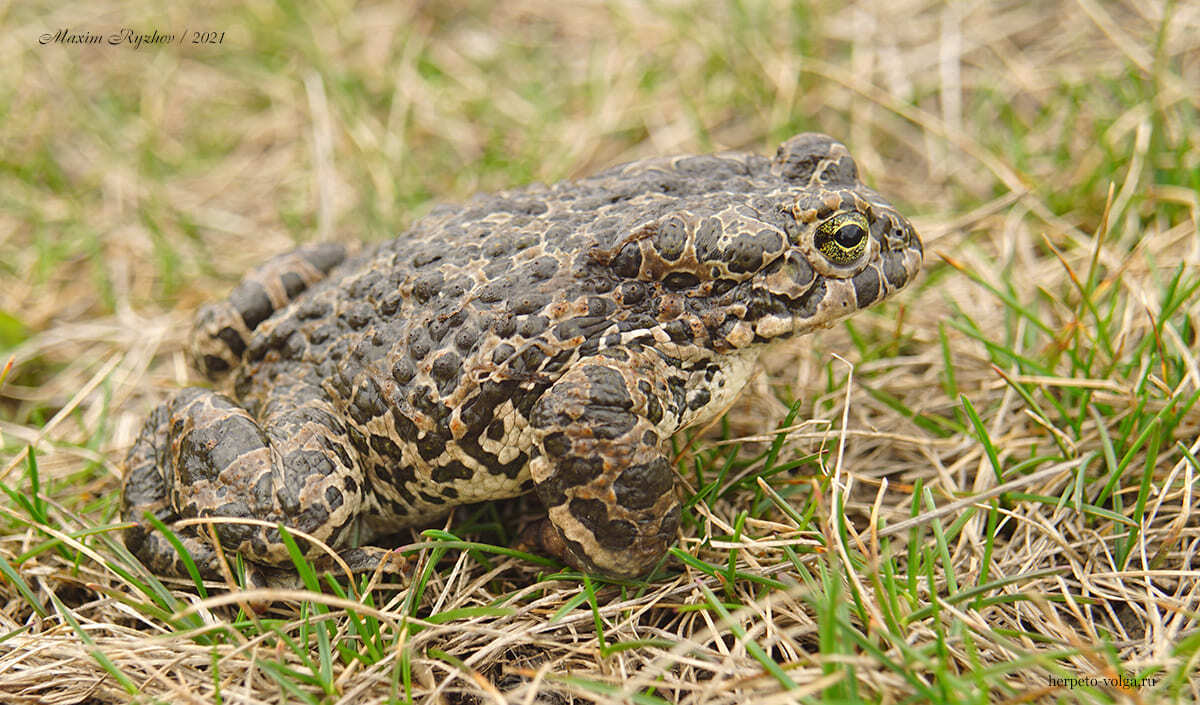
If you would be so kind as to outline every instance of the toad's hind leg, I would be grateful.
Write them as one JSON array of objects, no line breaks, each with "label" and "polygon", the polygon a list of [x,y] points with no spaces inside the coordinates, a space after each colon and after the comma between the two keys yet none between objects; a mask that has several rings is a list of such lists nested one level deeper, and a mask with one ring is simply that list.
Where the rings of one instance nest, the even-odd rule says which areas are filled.
[{"label": "toad's hind leg", "polygon": [[[166,575],[186,576],[187,571],[176,550],[162,535],[155,532],[142,520],[147,512],[167,525],[181,518],[170,500],[169,469],[164,466],[169,452],[169,443],[167,439],[171,403],[164,403],[156,407],[145,423],[138,438],[126,457],[122,491],[121,517],[132,525],[124,531],[124,540],[130,551],[154,573]],[[194,528],[181,531],[177,535],[204,578],[220,578],[218,557],[209,543],[201,539]]]},{"label": "toad's hind leg", "polygon": [[[360,518],[370,503],[347,431],[320,388],[295,381],[281,384],[264,404],[261,423],[227,397],[202,388],[186,388],[152,414],[128,457],[122,500],[122,518],[139,523],[147,510],[165,522],[183,518],[227,517],[267,521],[271,527],[240,523],[216,523],[213,527],[223,548],[264,566],[289,566],[291,560],[275,523],[310,534],[338,551],[351,549],[361,537],[355,534]],[[126,542],[132,552],[155,571],[183,574],[173,547],[160,535],[140,524],[127,531]],[[184,531],[181,538],[206,577],[219,577],[219,564],[205,533]],[[308,558],[318,558],[323,554],[317,546],[296,538]]]},{"label": "toad's hind leg", "polygon": [[534,540],[570,564],[585,571],[619,577],[635,577],[650,572],[674,540],[680,517],[673,472],[664,443],[678,427],[679,419],[667,365],[654,351],[614,349],[580,361],[541,396],[531,413],[537,447],[529,468],[538,494],[547,508],[549,524],[534,531]]},{"label": "toad's hind leg", "polygon": [[196,315],[189,344],[195,366],[210,380],[218,381],[239,364],[256,327],[307,289],[327,276],[331,270],[346,259],[348,252],[344,245],[333,243],[316,243],[272,258],[247,274],[224,300],[205,305]]}]

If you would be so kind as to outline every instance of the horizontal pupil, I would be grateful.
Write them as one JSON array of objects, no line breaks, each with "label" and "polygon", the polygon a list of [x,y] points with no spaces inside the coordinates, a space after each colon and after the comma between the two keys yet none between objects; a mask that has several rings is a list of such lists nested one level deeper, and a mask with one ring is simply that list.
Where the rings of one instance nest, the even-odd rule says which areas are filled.
[{"label": "horizontal pupil", "polygon": [[858,224],[848,224],[839,228],[833,236],[839,245],[847,249],[853,248],[859,244],[865,236],[865,232]]}]

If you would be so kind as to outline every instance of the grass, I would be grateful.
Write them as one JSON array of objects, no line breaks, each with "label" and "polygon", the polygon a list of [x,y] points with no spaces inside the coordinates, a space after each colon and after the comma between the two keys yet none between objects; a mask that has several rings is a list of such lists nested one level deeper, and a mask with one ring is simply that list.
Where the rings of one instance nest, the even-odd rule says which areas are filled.
[{"label": "grass", "polygon": [[[148,2],[118,9],[24,3],[1,10],[0,162],[0,362],[0,460],[0,691],[6,702],[586,702],[1145,703],[1200,701],[1200,500],[1200,343],[1200,156],[1194,140],[1200,103],[1200,12],[1192,3],[1056,2],[1026,4],[773,2],[577,4],[530,0],[501,4],[304,5],[283,1],[179,11]],[[677,436],[679,480],[688,490],[680,543],[653,579],[620,583],[590,577],[506,548],[532,503],[467,508],[402,545],[410,570],[404,583],[322,584],[302,569],[308,590],[255,612],[256,594],[154,578],[116,540],[119,463],[148,410],[189,380],[183,352],[190,315],[257,262],[304,241],[390,238],[436,202],[536,180],[551,182],[647,155],[731,148],[765,151],[801,130],[823,130],[847,142],[870,182],[915,218],[929,254],[922,278],[894,302],[764,357],[761,374],[716,428]],[[60,28],[106,34],[121,28],[226,31],[224,44],[138,48],[37,43]]]}]

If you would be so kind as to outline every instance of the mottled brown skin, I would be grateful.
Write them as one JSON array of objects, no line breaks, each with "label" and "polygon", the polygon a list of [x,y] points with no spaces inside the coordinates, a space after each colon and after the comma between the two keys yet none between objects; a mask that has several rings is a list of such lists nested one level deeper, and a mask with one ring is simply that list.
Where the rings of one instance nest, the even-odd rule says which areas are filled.
[{"label": "mottled brown skin", "polygon": [[[204,308],[197,317],[192,346],[198,367],[214,381],[231,381],[227,395],[203,388],[185,388],[151,414],[126,461],[122,516],[138,523],[148,511],[167,523],[183,518],[230,517],[282,523],[323,540],[365,571],[384,554],[371,539],[442,515],[456,505],[535,491],[549,510],[544,534],[569,564],[587,571],[626,578],[646,573],[663,555],[677,533],[679,508],[667,444],[673,432],[709,420],[737,395],[765,344],[819,329],[894,294],[916,276],[922,261],[921,244],[911,224],[858,178],[857,167],[843,145],[823,135],[803,134],[784,142],[773,160],[746,152],[650,159],[615,167],[590,178],[475,197],[465,204],[439,207],[396,239],[351,255],[341,245],[313,245],[276,258],[249,274],[225,301]],[[223,522],[214,528],[227,555],[237,553],[266,574],[291,564],[277,529]],[[176,552],[163,537],[141,522],[125,534],[130,549],[156,572],[184,574]],[[220,565],[206,533],[189,528],[180,534],[204,575],[217,577]]]}]

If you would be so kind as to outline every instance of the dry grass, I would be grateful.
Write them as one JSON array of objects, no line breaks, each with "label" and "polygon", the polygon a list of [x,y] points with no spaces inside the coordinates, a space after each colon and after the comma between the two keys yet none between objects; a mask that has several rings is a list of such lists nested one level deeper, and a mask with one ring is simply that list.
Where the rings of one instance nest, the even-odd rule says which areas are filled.
[{"label": "dry grass", "polygon": [[[0,475],[13,494],[0,504],[0,700],[16,703],[490,702],[1200,702],[1200,491],[1197,330],[1200,319],[1200,153],[1195,145],[1200,97],[1200,6],[1185,2],[936,3],[929,0],[854,3],[569,3],[532,0],[451,10],[437,2],[293,5],[285,1],[171,10],[148,3],[103,9],[26,4],[1,9],[0,145],[0,362],[15,357],[6,380],[0,372]],[[359,604],[316,595],[255,617],[179,583],[160,591],[113,543],[120,459],[149,409],[190,378],[181,349],[191,312],[265,257],[307,240],[388,238],[435,202],[534,180],[552,181],[645,155],[729,148],[772,149],[779,139],[808,128],[842,137],[874,185],[913,214],[931,255],[924,278],[896,302],[774,354],[721,429],[695,440],[680,462],[682,477],[704,496],[687,514],[678,562],[654,582],[597,583],[431,534],[413,534],[414,578],[399,591],[377,587]],[[225,30],[223,46],[89,47],[38,44],[39,35],[65,28],[107,34],[127,25],[143,31]],[[519,524],[510,508],[457,513],[445,527],[464,538],[500,542]],[[1155,683],[1085,686],[1052,679],[1123,676]]]}]

